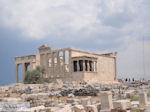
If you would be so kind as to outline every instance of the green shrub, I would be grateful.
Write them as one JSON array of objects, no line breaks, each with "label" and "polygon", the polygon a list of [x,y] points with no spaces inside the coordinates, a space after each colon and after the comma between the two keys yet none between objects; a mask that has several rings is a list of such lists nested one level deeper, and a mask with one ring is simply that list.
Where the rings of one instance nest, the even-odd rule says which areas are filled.
[{"label": "green shrub", "polygon": [[37,84],[46,83],[44,82],[49,83],[50,83],[50,79],[46,78],[43,77],[43,74],[45,74],[45,69],[39,66],[37,67],[36,68],[36,69],[31,71],[27,71],[25,75],[24,83],[27,84]]},{"label": "green shrub", "polygon": [[137,98],[131,98],[130,101],[139,101],[139,99]]}]

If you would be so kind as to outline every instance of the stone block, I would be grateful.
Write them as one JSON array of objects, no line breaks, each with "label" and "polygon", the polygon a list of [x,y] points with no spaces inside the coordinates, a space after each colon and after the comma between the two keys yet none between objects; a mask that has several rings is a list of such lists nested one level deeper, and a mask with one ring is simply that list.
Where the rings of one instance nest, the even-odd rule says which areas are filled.
[{"label": "stone block", "polygon": [[76,105],[72,108],[73,112],[86,112],[83,106],[81,105]]},{"label": "stone block", "polygon": [[111,112],[111,110],[107,109],[105,110],[100,110],[100,112]]},{"label": "stone block", "polygon": [[39,107],[33,107],[29,110],[32,112],[40,111],[40,109],[44,109],[46,107],[42,106],[37,106]]},{"label": "stone block", "polygon": [[91,98],[87,97],[89,98],[83,98],[81,99],[81,103],[83,106],[90,105],[91,105]]},{"label": "stone block", "polygon": [[68,105],[64,105],[61,107],[60,107],[59,111],[56,112],[72,112],[72,107],[69,103]]},{"label": "stone block", "polygon": [[101,108],[101,103],[98,103],[94,105],[97,107],[98,112],[100,112]]},{"label": "stone block", "polygon": [[101,103],[101,108],[102,110],[106,110],[113,109],[112,97],[112,93],[108,91],[104,91],[106,92],[102,92],[100,93],[101,99],[100,97]]},{"label": "stone block", "polygon": [[147,94],[143,92],[144,93],[140,93],[139,96],[139,106],[142,107],[146,106],[148,104],[147,99]]},{"label": "stone block", "polygon": [[67,99],[66,102],[69,103],[73,103],[74,101],[74,99]]},{"label": "stone block", "polygon": [[22,102],[24,101],[20,98],[1,98],[1,101],[4,102]]},{"label": "stone block", "polygon": [[94,105],[88,105],[85,107],[85,111],[88,112],[98,112],[97,107]]},{"label": "stone block", "polygon": [[80,100],[78,99],[67,99],[66,102],[68,103],[72,103],[76,102],[80,103]]},{"label": "stone block", "polygon": [[49,98],[49,94],[47,93],[39,93],[37,94],[36,94],[38,99],[48,99]]},{"label": "stone block", "polygon": [[113,102],[113,106],[114,108],[118,108],[122,110],[124,110],[130,108],[131,108],[131,102],[128,100],[118,100]]}]

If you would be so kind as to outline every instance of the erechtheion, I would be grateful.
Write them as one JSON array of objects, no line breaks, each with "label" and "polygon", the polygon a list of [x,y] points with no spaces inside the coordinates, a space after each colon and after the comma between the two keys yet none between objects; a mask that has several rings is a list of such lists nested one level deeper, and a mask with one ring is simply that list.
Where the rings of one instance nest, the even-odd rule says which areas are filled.
[{"label": "erechtheion", "polygon": [[100,83],[104,81],[111,82],[113,82],[117,80],[117,69],[116,60],[117,56],[116,55],[117,53],[97,54],[87,52],[78,50],[75,50],[71,48],[66,48],[54,50],[51,49],[51,47],[44,45],[43,45],[37,49],[39,49],[39,54],[35,55],[35,54],[23,56],[19,56],[15,57],[16,73],[16,83],[18,83],[18,67],[21,63],[23,66],[23,81],[25,77],[25,74],[29,65],[30,65],[30,70],[32,70],[36,68],[36,66],[41,66],[45,68],[46,72],[46,76],[52,80],[60,79],[65,82],[65,81],[69,82],[70,81],[81,81],[89,83]]}]

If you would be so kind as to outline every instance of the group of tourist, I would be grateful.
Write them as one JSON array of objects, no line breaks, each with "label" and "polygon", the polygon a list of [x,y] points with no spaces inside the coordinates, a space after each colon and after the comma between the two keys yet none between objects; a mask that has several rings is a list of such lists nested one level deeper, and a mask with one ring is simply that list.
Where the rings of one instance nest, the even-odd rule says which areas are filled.
[{"label": "group of tourist", "polygon": [[125,77],[124,82],[134,82],[136,80],[134,78],[130,79],[131,78],[126,78]]},{"label": "group of tourist", "polygon": [[135,79],[134,78],[130,79],[131,78],[127,78],[123,79],[119,79],[118,81],[122,83],[129,82],[135,82]]},{"label": "group of tourist", "polygon": [[[119,82],[123,83],[127,83],[128,81],[128,83],[137,81],[133,78],[132,79],[130,78],[125,78],[123,79],[118,79]],[[142,78],[138,81],[143,82],[147,81],[143,78]]]}]

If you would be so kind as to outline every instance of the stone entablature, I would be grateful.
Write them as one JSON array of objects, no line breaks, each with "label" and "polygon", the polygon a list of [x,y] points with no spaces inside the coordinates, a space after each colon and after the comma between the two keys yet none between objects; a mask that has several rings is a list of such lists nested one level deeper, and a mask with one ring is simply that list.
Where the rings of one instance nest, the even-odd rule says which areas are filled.
[{"label": "stone entablature", "polygon": [[28,62],[35,61],[36,57],[36,55],[27,55],[25,56],[16,56],[15,59],[16,64],[17,63],[21,63],[25,61],[27,62],[28,60]]},{"label": "stone entablature", "polygon": [[93,83],[99,83],[99,81],[108,81],[106,80],[112,81],[116,81],[117,79],[117,69],[116,60],[117,56],[116,52],[114,53],[98,54],[86,52],[85,51],[75,50],[71,48],[65,48],[54,50],[51,49],[51,47],[44,45],[43,45],[37,49],[39,50],[39,55],[31,54],[33,55],[19,56],[15,57],[16,69],[16,82],[18,82],[18,66],[21,64],[23,64],[23,79],[24,81],[25,74],[29,65],[30,65],[30,70],[36,69],[34,68],[37,66],[41,66],[45,68],[46,72],[46,76],[50,78],[55,81],[57,79],[61,79],[64,81],[85,81],[92,82],[90,81],[91,79]]}]

